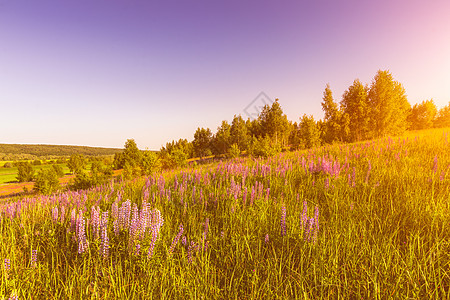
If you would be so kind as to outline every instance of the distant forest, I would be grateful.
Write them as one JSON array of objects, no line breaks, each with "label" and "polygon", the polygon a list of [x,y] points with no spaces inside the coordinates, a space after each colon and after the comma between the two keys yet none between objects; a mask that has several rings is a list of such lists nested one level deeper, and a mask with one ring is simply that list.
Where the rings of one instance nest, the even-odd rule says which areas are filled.
[{"label": "distant forest", "polygon": [[10,161],[17,160],[49,159],[64,156],[70,156],[76,154],[80,154],[88,156],[96,156],[113,155],[122,152],[124,149],[106,148],[97,147],[77,146],[53,145],[34,145],[12,144],[0,144],[0,160]]}]

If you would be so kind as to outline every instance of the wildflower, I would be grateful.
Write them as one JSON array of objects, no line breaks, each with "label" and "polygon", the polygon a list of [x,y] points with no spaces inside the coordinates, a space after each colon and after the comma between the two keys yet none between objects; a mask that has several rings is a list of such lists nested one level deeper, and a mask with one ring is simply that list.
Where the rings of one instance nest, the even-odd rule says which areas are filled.
[{"label": "wildflower", "polygon": [[281,234],[282,236],[286,235],[286,210],[285,206],[282,207],[281,220]]},{"label": "wildflower", "polygon": [[193,252],[194,252],[196,248],[195,246],[195,242],[193,241],[192,240],[190,246],[189,244],[187,255],[188,259],[188,263],[191,263],[192,261]]},{"label": "wildflower", "polygon": [[135,255],[137,256],[141,255],[140,254],[141,245],[139,244],[136,245]]},{"label": "wildflower", "polygon": [[182,223],[179,228],[179,231],[177,235],[174,239],[169,249],[169,254],[171,254],[174,250],[174,249],[178,242],[180,238],[183,233],[184,229]]},{"label": "wildflower", "polygon": [[31,257],[32,265],[34,268],[37,264],[37,250],[32,250],[32,255]]},{"label": "wildflower", "polygon": [[5,268],[7,274],[10,269],[10,259],[6,258],[4,261],[4,264]]},{"label": "wildflower", "polygon": [[265,243],[267,244],[269,241],[269,234],[266,234],[265,237]]},{"label": "wildflower", "polygon": [[58,209],[59,208],[56,207],[52,208],[52,218],[54,222],[57,222],[58,218]]},{"label": "wildflower", "polygon": [[307,220],[307,203],[305,200],[303,203],[303,211],[301,217],[301,221],[302,233],[305,229],[306,224],[307,225],[308,218]]}]

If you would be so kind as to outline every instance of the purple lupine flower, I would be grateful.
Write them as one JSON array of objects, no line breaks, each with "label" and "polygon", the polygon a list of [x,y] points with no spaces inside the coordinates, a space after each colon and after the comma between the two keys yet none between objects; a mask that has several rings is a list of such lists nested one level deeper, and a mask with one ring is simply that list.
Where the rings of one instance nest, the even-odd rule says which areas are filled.
[{"label": "purple lupine flower", "polygon": [[34,268],[37,264],[37,250],[32,250],[32,254],[31,259],[32,265]]},{"label": "purple lupine flower", "polygon": [[57,222],[58,220],[58,209],[59,208],[56,207],[52,208],[52,218],[54,222]]},{"label": "purple lupine flower", "polygon": [[134,239],[137,234],[139,230],[139,213],[138,208],[136,202],[133,206],[132,217],[129,231],[130,239]]},{"label": "purple lupine flower", "polygon": [[281,217],[281,234],[282,236],[286,235],[286,209],[284,205],[281,210],[282,210]]},{"label": "purple lupine flower", "polygon": [[305,228],[307,224],[308,219],[307,216],[307,203],[305,200],[303,203],[303,211],[301,217],[301,222],[302,232],[306,231],[305,230]]},{"label": "purple lupine flower", "polygon": [[99,237],[99,229],[100,221],[99,212],[99,208],[96,209],[95,206],[92,206],[91,211],[91,222],[94,239],[98,239]]},{"label": "purple lupine flower", "polygon": [[62,206],[61,209],[60,218],[60,222],[63,223],[64,223],[65,211],[65,206]]},{"label": "purple lupine flower", "polygon": [[196,248],[195,246],[195,242],[193,241],[192,240],[190,246],[189,244],[187,255],[188,259],[188,263],[191,263],[192,262],[193,252],[194,252]]},{"label": "purple lupine flower", "polygon": [[327,178],[329,177],[325,178],[325,182],[324,183],[325,189],[329,189],[329,178]]},{"label": "purple lupine flower", "polygon": [[84,253],[86,249],[87,249],[89,244],[86,237],[85,230],[85,221],[80,211],[80,214],[78,218],[77,219],[76,233],[78,240],[78,254]]},{"label": "purple lupine flower", "polygon": [[185,247],[187,243],[187,239],[186,236],[183,236],[182,239],[182,243]]},{"label": "purple lupine flower", "polygon": [[141,245],[139,244],[136,245],[135,255],[137,256],[141,255],[140,254]]},{"label": "purple lupine flower", "polygon": [[179,231],[177,235],[174,239],[169,249],[169,254],[171,254],[174,250],[175,246],[177,245],[178,241],[183,233],[184,229],[182,223],[179,228]]},{"label": "purple lupine flower", "polygon": [[435,155],[433,165],[433,173],[436,173],[438,169],[438,157],[439,156]]},{"label": "purple lupine flower", "polygon": [[266,234],[265,237],[265,243],[267,244],[269,241],[269,234]]},{"label": "purple lupine flower", "polygon": [[9,300],[18,300],[19,299],[17,294],[15,294],[14,291],[8,299]]},{"label": "purple lupine flower", "polygon": [[4,258],[4,265],[6,272],[7,274],[10,269],[10,259],[6,258],[5,260]]}]

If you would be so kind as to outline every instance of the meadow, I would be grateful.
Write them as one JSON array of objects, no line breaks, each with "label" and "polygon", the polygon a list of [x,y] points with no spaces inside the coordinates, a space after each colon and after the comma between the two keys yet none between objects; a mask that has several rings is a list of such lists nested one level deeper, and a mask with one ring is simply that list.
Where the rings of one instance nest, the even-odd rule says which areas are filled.
[{"label": "meadow", "polygon": [[401,137],[391,137],[354,144],[336,144],[308,150],[281,153],[270,158],[241,158],[157,173],[147,178],[138,178],[132,181],[112,181],[106,185],[83,191],[71,191],[49,196],[5,199],[0,205],[0,256],[2,264],[0,296],[7,299],[169,299],[450,299],[450,173],[450,128],[411,133]]}]

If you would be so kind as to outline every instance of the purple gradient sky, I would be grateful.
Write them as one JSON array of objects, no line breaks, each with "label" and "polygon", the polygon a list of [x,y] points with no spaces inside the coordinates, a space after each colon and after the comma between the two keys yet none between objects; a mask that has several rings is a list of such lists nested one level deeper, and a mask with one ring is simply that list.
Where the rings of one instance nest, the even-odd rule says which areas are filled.
[{"label": "purple gradient sky", "polygon": [[281,106],[290,120],[296,121],[305,113],[322,119],[321,102],[326,83],[330,83],[336,101],[340,101],[343,93],[357,77],[364,83],[370,83],[378,69],[388,69],[405,88],[411,105],[432,98],[439,108],[445,106],[450,100],[450,1],[387,1],[317,1],[194,1],[82,0],[48,1],[0,0],[0,143],[35,143],[123,147],[127,138],[134,138],[141,149],[147,148],[157,150],[168,141],[180,138],[191,140],[197,127],[209,127],[214,133],[222,120],[231,121],[234,114],[241,114],[247,119],[244,109],[262,91],[271,97],[280,99]]}]

